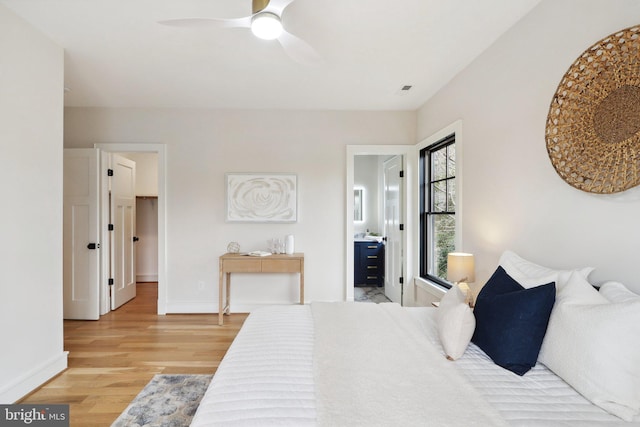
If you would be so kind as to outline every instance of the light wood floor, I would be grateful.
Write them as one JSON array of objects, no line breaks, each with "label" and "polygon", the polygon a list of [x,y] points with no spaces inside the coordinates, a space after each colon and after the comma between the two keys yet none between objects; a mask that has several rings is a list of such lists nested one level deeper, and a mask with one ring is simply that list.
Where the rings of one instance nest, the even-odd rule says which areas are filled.
[{"label": "light wood floor", "polygon": [[68,369],[25,398],[19,403],[50,404],[70,404],[70,426],[109,426],[152,378],[156,374],[213,374],[247,316],[246,314],[233,314],[225,319],[225,326],[217,326],[217,314],[157,315],[157,283],[138,284],[137,297],[117,310],[109,313],[97,321],[64,321],[64,347],[69,353]]}]

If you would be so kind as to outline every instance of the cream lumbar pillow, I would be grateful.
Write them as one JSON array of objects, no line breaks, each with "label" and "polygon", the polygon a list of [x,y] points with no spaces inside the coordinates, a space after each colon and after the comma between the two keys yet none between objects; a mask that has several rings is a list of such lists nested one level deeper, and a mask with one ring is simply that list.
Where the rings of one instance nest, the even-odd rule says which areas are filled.
[{"label": "cream lumbar pillow", "polygon": [[557,293],[562,289],[573,271],[578,271],[586,280],[593,270],[593,267],[586,267],[573,270],[559,270],[550,268],[536,264],[521,257],[512,251],[506,249],[500,257],[499,264],[506,272],[506,273],[526,289],[555,281]]},{"label": "cream lumbar pillow", "polygon": [[580,393],[596,405],[613,414],[627,421],[640,421],[640,351],[640,299],[633,299],[623,302],[611,302],[592,287],[580,273],[574,272],[558,295],[553,309],[540,353],[539,360]]},{"label": "cream lumbar pillow", "polygon": [[443,297],[437,310],[437,324],[439,336],[446,355],[449,360],[455,360],[459,358],[463,355],[467,348],[475,329],[475,318],[471,309],[466,301],[468,296],[458,287],[454,285]]}]

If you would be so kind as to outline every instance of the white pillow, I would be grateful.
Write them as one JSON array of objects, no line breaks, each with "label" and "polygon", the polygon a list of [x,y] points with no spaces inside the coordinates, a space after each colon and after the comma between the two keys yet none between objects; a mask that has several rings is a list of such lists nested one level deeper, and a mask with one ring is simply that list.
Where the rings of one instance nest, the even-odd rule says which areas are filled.
[{"label": "white pillow", "polygon": [[576,270],[556,270],[539,265],[524,259],[511,251],[507,250],[500,256],[499,265],[503,267],[506,272],[510,276],[524,287],[529,288],[552,282],[556,282],[556,290],[559,291],[565,285],[573,271],[577,271],[586,279],[594,269],[590,267],[581,268]]},{"label": "white pillow", "polygon": [[441,300],[436,312],[439,337],[446,355],[449,360],[455,360],[463,355],[473,335],[475,328],[475,318],[471,309],[466,302],[466,294],[457,286],[453,286],[444,296]]},{"label": "white pillow", "polygon": [[636,300],[640,300],[640,295],[635,294],[627,288],[621,283],[611,281],[603,284],[600,288],[600,294],[606,298],[611,302],[615,303],[620,302],[624,302]]},{"label": "white pillow", "polygon": [[611,303],[590,285],[581,274],[574,272],[558,295],[550,319],[538,360],[544,364],[580,393],[596,405],[613,414],[627,421],[640,420],[640,315],[640,299],[625,302]]}]

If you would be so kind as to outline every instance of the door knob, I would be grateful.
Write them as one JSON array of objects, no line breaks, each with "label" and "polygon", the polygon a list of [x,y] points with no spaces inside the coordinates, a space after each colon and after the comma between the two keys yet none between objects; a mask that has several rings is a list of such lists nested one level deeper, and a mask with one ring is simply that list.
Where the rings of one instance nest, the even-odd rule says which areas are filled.
[{"label": "door knob", "polygon": [[100,247],[100,244],[94,243],[89,243],[87,246],[88,249],[93,250],[94,250]]}]

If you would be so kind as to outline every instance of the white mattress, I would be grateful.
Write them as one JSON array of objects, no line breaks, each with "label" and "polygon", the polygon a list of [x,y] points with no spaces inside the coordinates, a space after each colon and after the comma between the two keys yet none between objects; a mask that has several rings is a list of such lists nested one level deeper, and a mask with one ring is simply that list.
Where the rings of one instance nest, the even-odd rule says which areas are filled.
[{"label": "white mattress", "polygon": [[[309,306],[275,306],[257,310],[250,315],[221,363],[193,420],[192,426],[315,426],[316,415],[313,375],[313,319]],[[514,426],[581,426],[598,426],[631,425],[593,405],[540,363],[524,376],[520,377],[494,364],[482,351],[472,344],[463,357],[453,362],[497,410]],[[435,308],[407,308],[425,332],[425,338],[433,342],[442,352],[435,327]]]}]

